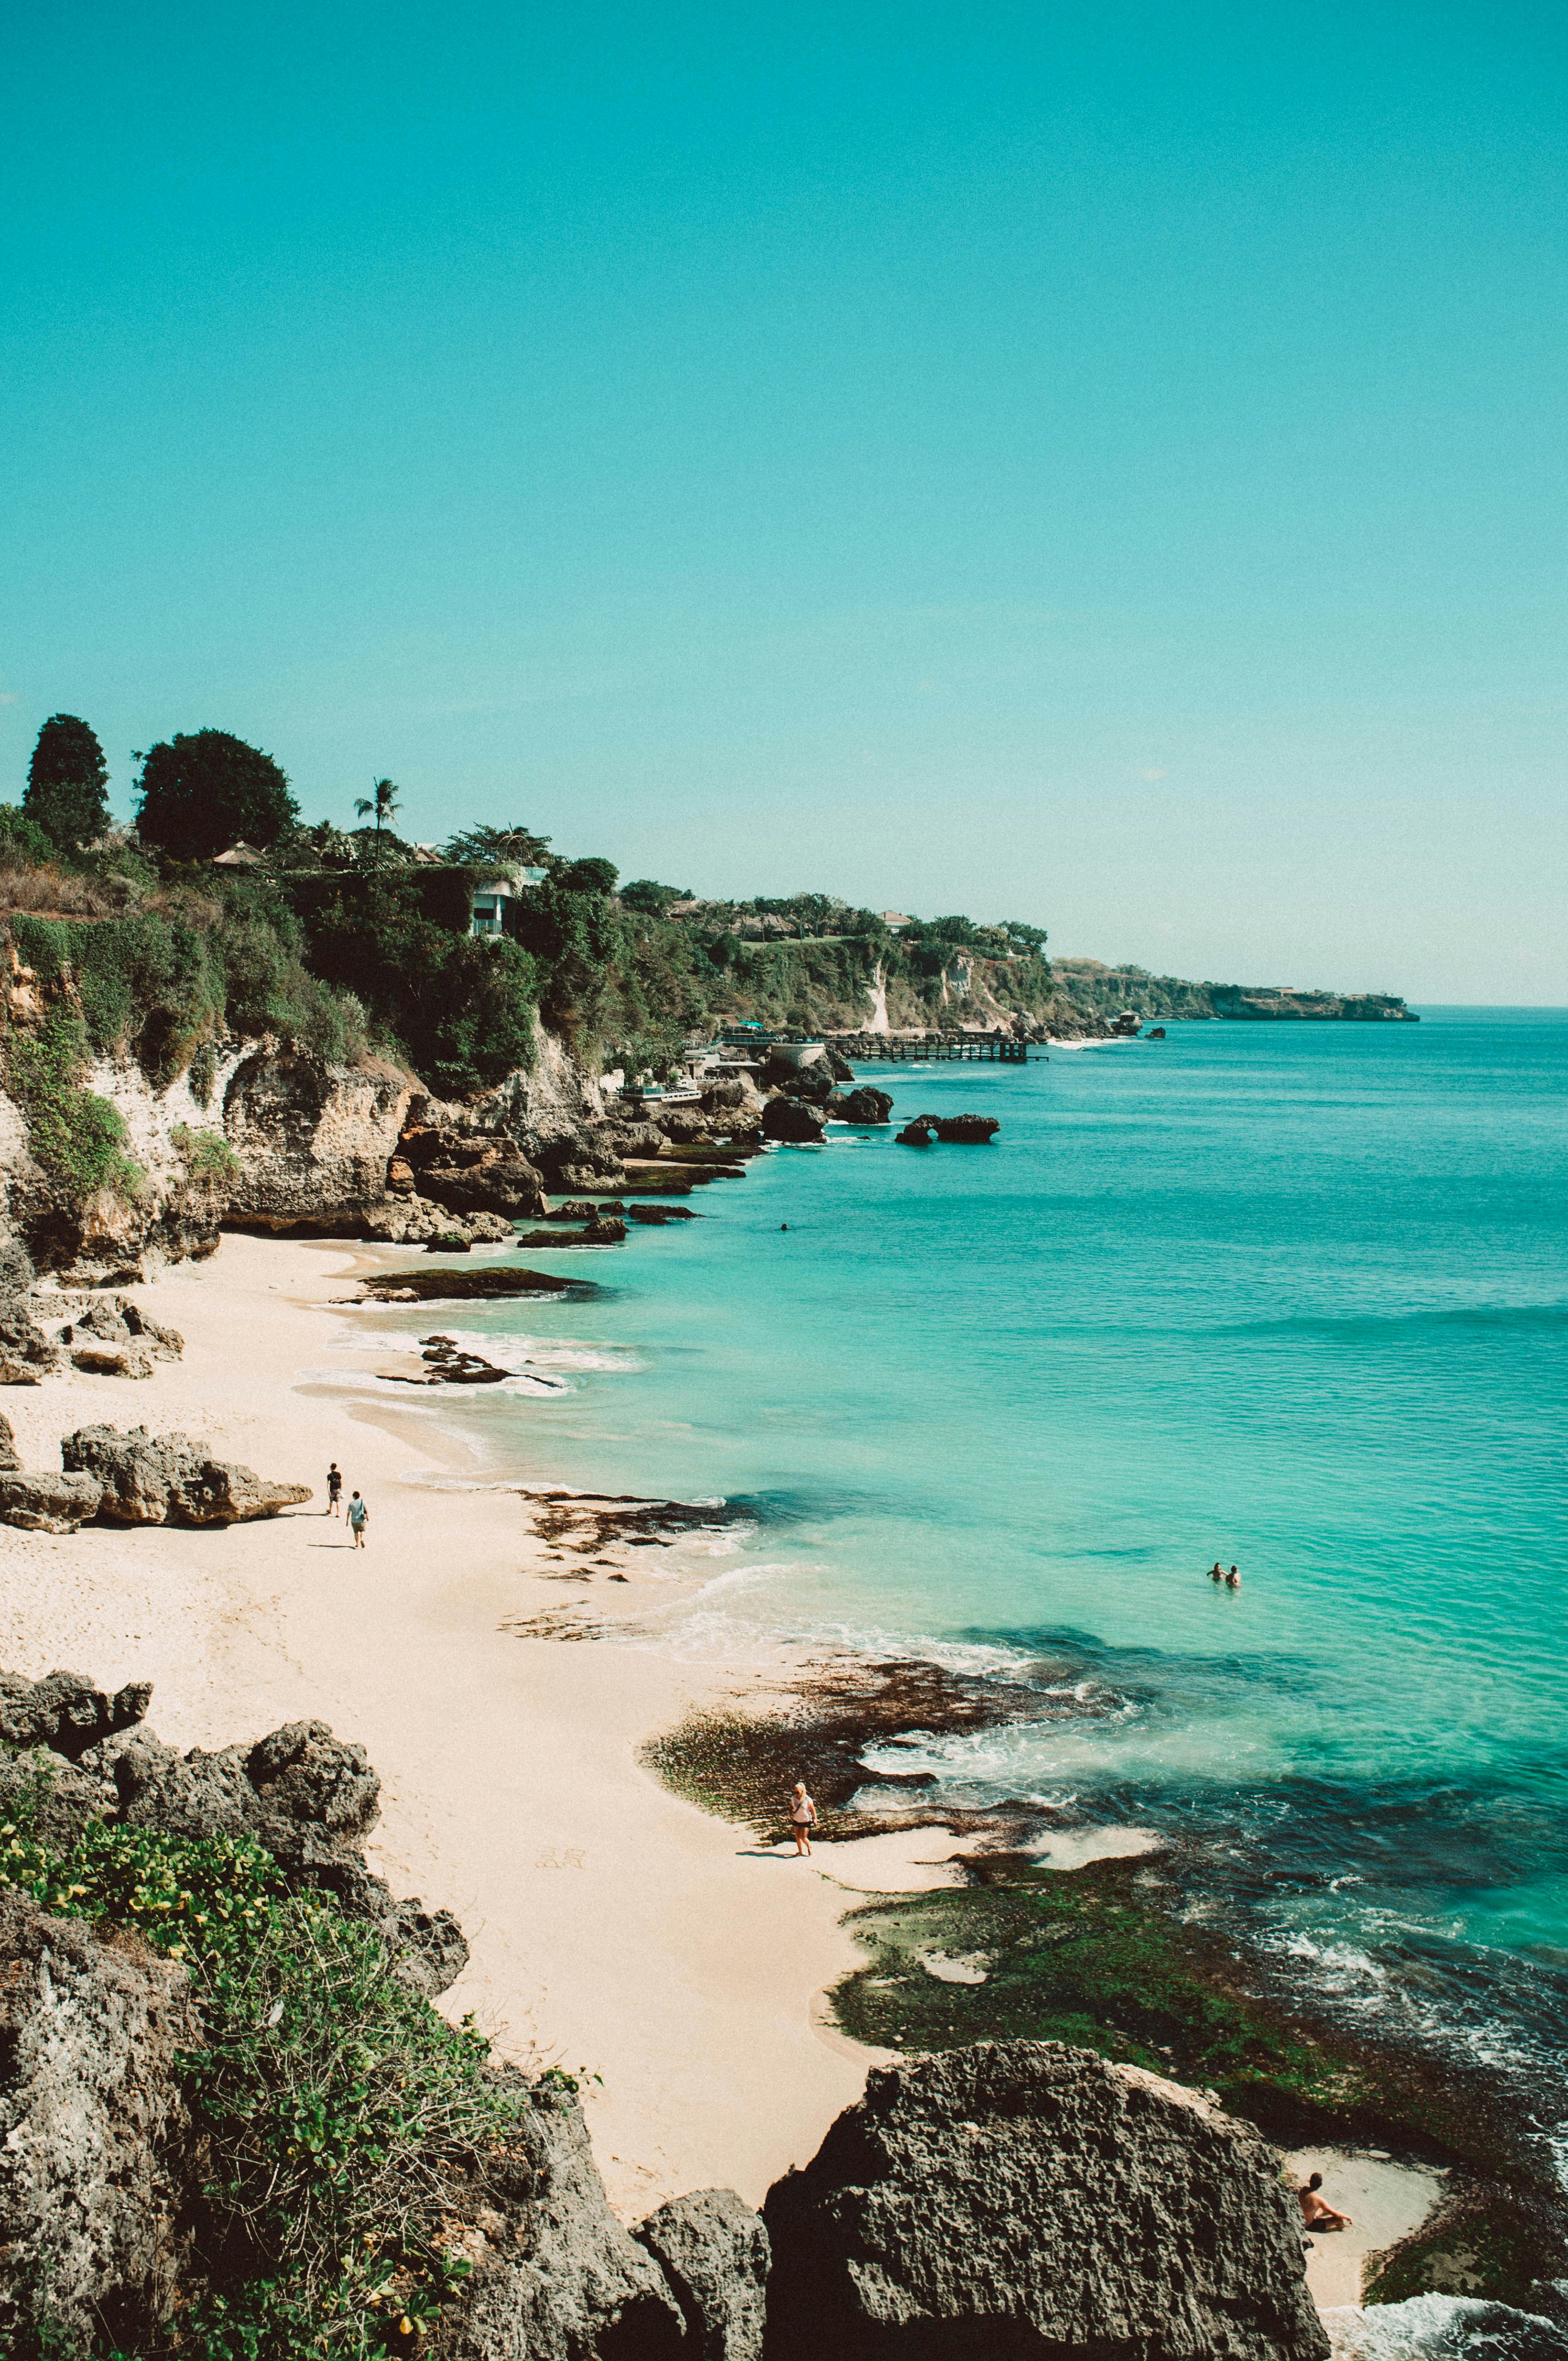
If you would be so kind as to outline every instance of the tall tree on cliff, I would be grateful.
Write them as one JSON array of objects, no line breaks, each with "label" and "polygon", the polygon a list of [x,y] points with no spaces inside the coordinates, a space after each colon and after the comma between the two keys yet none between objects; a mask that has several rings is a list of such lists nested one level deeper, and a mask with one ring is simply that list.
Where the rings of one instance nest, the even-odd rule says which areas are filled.
[{"label": "tall tree on cliff", "polygon": [[392,781],[384,777],[374,782],[371,798],[357,798],[355,805],[356,815],[361,818],[374,817],[375,829],[374,857],[379,857],[383,827],[389,825],[400,804],[400,792]]},{"label": "tall tree on cliff", "polygon": [[209,860],[241,840],[264,851],[299,817],[286,774],[271,757],[227,732],[208,729],[156,744],[142,756],[137,825],[142,839],[180,861]]},{"label": "tall tree on cliff", "polygon": [[40,730],[31,759],[22,808],[60,851],[71,851],[95,841],[109,828],[110,817],[106,796],[107,770],[101,744],[92,728],[78,717],[60,713],[47,719]]}]

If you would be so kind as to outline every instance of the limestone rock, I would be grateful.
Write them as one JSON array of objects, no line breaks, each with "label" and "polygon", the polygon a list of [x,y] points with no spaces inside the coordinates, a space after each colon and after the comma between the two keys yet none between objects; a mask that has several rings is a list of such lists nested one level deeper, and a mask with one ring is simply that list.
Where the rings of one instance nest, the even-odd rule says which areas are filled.
[{"label": "limestone rock", "polygon": [[420,1191],[428,1199],[460,1215],[481,1212],[515,1218],[540,1218],[546,1209],[540,1171],[526,1159],[517,1139],[500,1129],[471,1130],[454,1124],[422,1120],[409,1124],[399,1143],[400,1158]]},{"label": "limestone rock", "polygon": [[152,1695],[149,1683],[131,1683],[111,1696],[96,1688],[86,1676],[58,1669],[38,1681],[0,1671],[0,1742],[20,1751],[43,1746],[73,1761],[105,1740],[143,1721]]},{"label": "limestone rock", "polygon": [[631,1203],[625,1207],[626,1219],[639,1224],[657,1225],[702,1218],[694,1209],[680,1206]]},{"label": "limestone rock", "polygon": [[828,1103],[828,1113],[838,1119],[859,1125],[883,1125],[889,1121],[893,1102],[891,1095],[872,1086],[862,1084],[849,1093],[834,1091]]},{"label": "limestone rock", "polygon": [[9,1421],[0,1412],[0,1473],[20,1470],[22,1463],[15,1444],[14,1433]]},{"label": "limestone rock", "polygon": [[768,2235],[761,2216],[732,2191],[718,2189],[694,2192],[665,2203],[632,2232],[660,2264],[685,2319],[688,2361],[762,2361],[770,2255]]},{"label": "limestone rock", "polygon": [[149,1354],[128,1344],[119,1345],[91,1339],[73,1345],[70,1351],[71,1366],[84,1373],[137,1379],[150,1378],[154,1373],[153,1360]]},{"label": "limestone rock", "polygon": [[948,1117],[922,1114],[913,1118],[908,1126],[897,1136],[901,1143],[928,1145],[931,1134],[943,1142],[952,1144],[989,1144],[1000,1128],[1000,1120],[970,1114]]},{"label": "limestone rock", "polygon": [[21,1815],[44,1842],[60,1852],[71,1850],[91,1821],[105,1817],[115,1806],[113,1786],[44,1747],[36,1747],[20,1755],[0,1755],[0,1820],[16,1820]]},{"label": "limestone rock", "polygon": [[331,1065],[303,1050],[282,1051],[263,1046],[241,1060],[225,1092],[225,1134],[238,1160],[239,1172],[229,1186],[225,1225],[286,1232],[342,1234],[384,1200],[388,1170],[411,1093],[411,1078],[388,1061],[370,1058],[352,1067]]},{"label": "limestone rock", "polygon": [[763,1111],[762,1126],[763,1136],[770,1140],[795,1143],[820,1143],[824,1136],[824,1121],[811,1107],[793,1097],[779,1096],[770,1100]]},{"label": "limestone rock", "polygon": [[123,1433],[109,1425],[99,1424],[80,1428],[61,1440],[61,1457],[66,1471],[82,1471],[98,1478],[104,1490],[98,1514],[112,1521],[129,1525],[166,1522],[173,1488],[199,1465],[198,1448],[191,1437],[176,1432],[154,1438],[144,1425]]},{"label": "limestone rock", "polygon": [[476,2224],[461,2246],[473,2267],[432,2338],[432,2361],[695,2361],[683,2316],[657,2264],[612,2214],[575,2094],[542,2081],[532,2086],[532,2102],[515,2135],[481,2167],[463,2216]]},{"label": "limestone rock", "polygon": [[709,1142],[712,1135],[707,1115],[700,1104],[680,1103],[660,1107],[652,1119],[653,1127],[668,1141],[683,1146]]},{"label": "limestone rock", "polygon": [[864,2101],[839,2115],[812,2163],[774,2184],[763,2211],[774,2254],[769,2312],[768,2361],[958,2361],[1116,2356],[1127,2361],[1324,2361],[1329,2345],[1306,2289],[1299,2210],[1279,2180],[1277,2155],[1254,2132],[1177,2085],[1058,2043],[981,2044],[869,2076]]},{"label": "limestone rock", "polygon": [[627,1176],[623,1166],[619,1160],[602,1167],[585,1164],[569,1164],[562,1166],[554,1176],[554,1186],[562,1190],[577,1191],[620,1190],[627,1185]]},{"label": "limestone rock", "polygon": [[33,1384],[66,1367],[65,1354],[48,1339],[34,1319],[32,1308],[33,1267],[20,1241],[11,1237],[0,1243],[0,1384]]},{"label": "limestone rock", "polygon": [[329,1725],[313,1719],[285,1725],[256,1743],[245,1766],[261,1810],[269,1816],[321,1825],[340,1839],[354,1840],[364,1837],[378,1819],[380,1782],[360,1745],[335,1740]]},{"label": "limestone rock", "polygon": [[14,1889],[0,1889],[0,2351],[98,2351],[105,2319],[117,2323],[114,2343],[141,2349],[145,2334],[170,2314],[179,2257],[178,2195],[171,2170],[188,2132],[174,2070],[175,2052],[201,2038],[181,1971],[169,1962],[99,1944],[82,1923],[48,1916]]},{"label": "limestone rock", "polygon": [[128,1524],[175,1522],[193,1525],[229,1524],[271,1516],[313,1498],[311,1487],[263,1480],[247,1466],[211,1459],[189,1435],[175,1432],[154,1437],[144,1425],[123,1433],[104,1424],[78,1429],[61,1441],[62,1462],[67,1471],[82,1471],[97,1478],[103,1489],[97,1513],[111,1521]]},{"label": "limestone rock", "polygon": [[20,1529],[69,1534],[97,1514],[104,1489],[96,1476],[85,1473],[41,1471],[0,1473],[0,1521]]}]

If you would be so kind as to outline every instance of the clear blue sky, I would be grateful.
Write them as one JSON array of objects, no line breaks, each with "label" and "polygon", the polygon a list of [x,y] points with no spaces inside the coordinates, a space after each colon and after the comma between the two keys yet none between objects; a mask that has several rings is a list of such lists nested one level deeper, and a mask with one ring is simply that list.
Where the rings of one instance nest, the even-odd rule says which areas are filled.
[{"label": "clear blue sky", "polygon": [[713,894],[826,888],[871,904],[1045,922],[1056,948],[1215,978],[1389,987],[1418,998],[1568,1002],[1563,911],[1567,19],[1559,6],[920,5],[753,9],[682,5],[80,6],[10,15],[0,116],[4,402],[0,797],[18,796],[38,723],[66,708],[97,727],[128,812],[132,749],[182,728],[231,728],[282,761],[308,814],[343,819],[377,774],[400,783],[409,833],[519,818],[576,851]]}]

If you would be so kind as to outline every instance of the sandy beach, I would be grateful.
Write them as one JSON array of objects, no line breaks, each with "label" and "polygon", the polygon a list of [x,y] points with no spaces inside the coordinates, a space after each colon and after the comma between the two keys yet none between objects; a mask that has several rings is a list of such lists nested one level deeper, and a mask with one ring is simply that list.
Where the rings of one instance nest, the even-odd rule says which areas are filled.
[{"label": "sandy beach", "polygon": [[[8,1390],[5,1405],[27,1465],[58,1467],[60,1437],[88,1422],[188,1431],[268,1476],[314,1484],[317,1499],[301,1511],[226,1531],[91,1528],[60,1538],[0,1528],[0,1664],[35,1676],[63,1664],[111,1689],[136,1678],[155,1684],[149,1725],[170,1743],[215,1748],[311,1715],[364,1745],[383,1779],[383,1817],[367,1850],[397,1891],[454,1910],[473,1946],[471,1966],[441,2004],[455,2017],[471,2010],[508,2055],[587,2071],[585,2097],[611,2200],[630,2218],[685,2189],[729,2184],[755,2203],[790,2162],[807,2160],[835,2114],[857,2096],[871,2056],[819,2022],[818,1997],[857,1958],[839,1919],[857,1897],[813,1866],[773,1851],[668,1792],[638,1761],[639,1744],[701,1702],[757,1683],[632,1649],[520,1639],[503,1624],[559,1609],[562,1598],[515,1491],[460,1488],[475,1467],[464,1444],[418,1399],[367,1402],[347,1378],[378,1356],[334,1354],[354,1315],[330,1307],[367,1258],[356,1247],[228,1235],[212,1260],[170,1268],[137,1297],[185,1337],[185,1356],[143,1382],[78,1375]],[[372,1506],[367,1549],[356,1554],[343,1522],[326,1515],[325,1469],[334,1457]],[[345,1382],[322,1378],[329,1356],[345,1366]]]}]

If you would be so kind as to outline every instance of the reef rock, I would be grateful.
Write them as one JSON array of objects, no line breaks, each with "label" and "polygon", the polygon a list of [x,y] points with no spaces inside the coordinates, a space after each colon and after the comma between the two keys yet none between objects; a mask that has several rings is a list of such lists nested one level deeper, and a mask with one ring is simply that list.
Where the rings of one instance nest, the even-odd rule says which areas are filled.
[{"label": "reef rock", "polygon": [[183,1971],[167,1961],[100,1944],[82,1922],[47,1916],[21,1892],[0,1887],[0,2349],[7,2353],[103,2350],[106,2342],[140,2349],[144,2334],[170,2312],[178,2262],[180,2192],[173,2173],[189,2132],[175,2072],[176,2052],[201,2040]]},{"label": "reef rock", "polygon": [[762,1127],[764,1137],[770,1140],[792,1143],[818,1144],[823,1140],[825,1128],[823,1118],[799,1099],[782,1095],[769,1100],[763,1111]]},{"label": "reef rock", "polygon": [[848,1093],[835,1089],[827,1103],[827,1113],[835,1119],[859,1125],[885,1125],[890,1119],[893,1100],[890,1094],[868,1085],[861,1085]]},{"label": "reef rock", "polygon": [[658,2261],[685,2316],[688,2361],[762,2361],[770,2252],[768,2235],[762,2218],[731,2190],[715,2189],[692,2193],[667,2202],[636,2227],[632,2235]]},{"label": "reef rock", "polygon": [[38,1681],[0,1671],[0,1742],[16,1751],[44,1747],[69,1760],[76,1760],[106,1739],[135,1727],[144,1719],[152,1695],[149,1683],[130,1683],[111,1696],[96,1688],[88,1677],[59,1669]]},{"label": "reef rock", "polygon": [[1059,2043],[981,2044],[869,2075],[864,2101],[839,2116],[812,2163],[773,2185],[763,2211],[773,2253],[768,2361],[957,2361],[1069,2360],[1111,2354],[1134,2361],[1324,2361],[1330,2347],[1306,2288],[1299,2210],[1279,2180],[1277,2155],[1255,2132],[1180,2087]]},{"label": "reef rock", "polygon": [[7,1238],[0,1242],[0,1384],[33,1384],[66,1367],[66,1356],[60,1347],[49,1340],[34,1320],[32,1300],[34,1271],[30,1259],[18,1239]]}]

